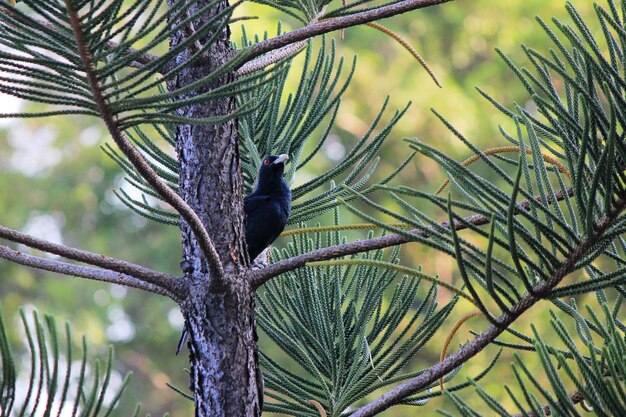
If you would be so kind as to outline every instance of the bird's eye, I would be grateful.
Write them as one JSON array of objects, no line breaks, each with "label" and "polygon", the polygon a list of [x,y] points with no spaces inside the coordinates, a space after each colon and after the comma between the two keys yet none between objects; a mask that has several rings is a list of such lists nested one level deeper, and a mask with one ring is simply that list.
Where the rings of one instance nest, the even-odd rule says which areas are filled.
[{"label": "bird's eye", "polygon": [[265,159],[263,163],[265,164],[263,165],[267,165],[266,166],[270,164],[270,163],[269,159]]}]

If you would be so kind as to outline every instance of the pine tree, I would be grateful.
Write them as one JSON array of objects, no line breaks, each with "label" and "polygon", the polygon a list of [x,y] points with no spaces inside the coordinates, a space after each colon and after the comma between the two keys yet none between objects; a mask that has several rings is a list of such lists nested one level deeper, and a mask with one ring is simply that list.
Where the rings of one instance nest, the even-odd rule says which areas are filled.
[{"label": "pine tree", "polygon": [[[542,383],[519,357],[511,370],[518,386],[505,386],[521,415],[579,416],[578,403],[592,408],[597,415],[626,415],[624,325],[620,320],[626,276],[624,144],[626,72],[626,1],[609,0],[596,8],[598,37],[571,4],[566,5],[572,23],[537,21],[555,46],[545,53],[523,46],[532,68],[521,68],[501,54],[527,91],[537,110],[504,105],[480,91],[516,128],[500,130],[506,145],[482,151],[435,110],[435,114],[474,156],[461,163],[422,140],[405,139],[412,152],[389,176],[378,175],[379,150],[406,109],[397,111],[386,126],[379,126],[387,105],[386,101],[369,130],[330,171],[294,188],[288,247],[269,251],[270,260],[252,264],[245,251],[243,196],[251,191],[263,156],[287,152],[292,159],[285,177],[290,184],[299,170],[312,162],[328,137],[355,67],[336,57],[333,43],[322,35],[355,25],[370,24],[397,39],[397,35],[373,21],[443,3],[447,0],[357,1],[349,4],[328,1],[256,0],[300,21],[303,27],[268,39],[231,39],[232,14],[239,4],[218,0],[136,0],[130,5],[122,0],[29,0],[0,6],[0,38],[1,92],[56,107],[44,113],[5,114],[1,117],[94,116],[103,120],[114,143],[104,148],[144,197],[140,201],[120,189],[118,198],[143,217],[182,229],[182,278],[113,258],[46,241],[0,226],[1,238],[90,266],[30,255],[0,244],[0,257],[29,267],[134,287],[173,299],[180,305],[189,335],[190,383],[197,416],[258,416],[263,410],[297,416],[373,416],[394,405],[428,406],[430,398],[446,395],[463,416],[481,416],[456,391],[474,389],[487,408],[502,416],[513,415],[478,383],[500,359],[497,353],[472,380],[458,383],[454,378],[465,363],[492,343],[504,349],[535,352],[549,383]],[[462,322],[480,314],[491,326],[446,358],[447,339],[441,361],[426,369],[407,371],[407,363],[427,345],[446,320]],[[57,331],[52,318],[44,326],[35,318],[35,332],[39,347],[32,360],[45,368],[29,385],[59,398],[61,405],[48,401],[47,412],[64,405],[67,384],[59,392]],[[413,266],[400,264],[400,247],[414,241],[454,259],[463,284],[457,287]],[[398,182],[397,176],[416,155],[436,161],[450,179],[435,195]],[[511,326],[542,299],[564,314],[552,314],[551,324],[562,343],[549,346],[536,331],[527,335]],[[0,320],[1,410],[9,415],[15,400],[14,361]],[[87,400],[72,405],[86,415],[99,415],[106,384],[97,376]],[[293,361],[291,368],[257,349],[257,325]],[[573,297],[592,292],[597,304],[580,311]],[[302,74],[298,89],[290,95],[285,83],[292,71]],[[344,230],[370,230],[368,238],[349,243]],[[448,215],[440,224],[424,208],[432,205]],[[451,301],[440,306],[436,295],[441,287],[453,294]],[[365,223],[347,224],[340,219],[346,210]],[[401,209],[392,210],[379,203],[382,194]],[[333,224],[305,225],[325,214]],[[461,303],[476,310],[464,316],[457,311]],[[293,58],[304,53],[305,65],[296,69]],[[474,161],[488,167],[478,175]],[[34,347],[32,331],[27,331],[28,343]],[[153,51],[167,43],[165,54]],[[517,342],[500,337],[508,332]],[[154,204],[148,195],[168,205]]]}]

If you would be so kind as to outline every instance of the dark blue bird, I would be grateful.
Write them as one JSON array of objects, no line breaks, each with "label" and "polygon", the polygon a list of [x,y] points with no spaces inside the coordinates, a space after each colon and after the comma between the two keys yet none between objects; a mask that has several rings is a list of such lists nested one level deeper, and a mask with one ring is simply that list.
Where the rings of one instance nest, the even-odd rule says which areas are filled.
[{"label": "dark blue bird", "polygon": [[[248,254],[251,262],[278,237],[285,227],[290,214],[291,204],[291,192],[288,185],[283,178],[285,163],[289,158],[286,154],[277,155],[271,155],[264,158],[260,167],[256,190],[244,199],[244,211],[246,215],[246,240],[248,247]],[[186,327],[182,333],[176,352],[178,354],[186,340],[187,332]]]},{"label": "dark blue bird", "polygon": [[287,183],[283,178],[285,163],[288,159],[288,154],[266,156],[263,160],[259,172],[256,190],[244,199],[244,211],[246,215],[246,240],[248,247],[249,258],[251,262],[278,237],[285,227],[290,214],[291,204],[291,192]]}]

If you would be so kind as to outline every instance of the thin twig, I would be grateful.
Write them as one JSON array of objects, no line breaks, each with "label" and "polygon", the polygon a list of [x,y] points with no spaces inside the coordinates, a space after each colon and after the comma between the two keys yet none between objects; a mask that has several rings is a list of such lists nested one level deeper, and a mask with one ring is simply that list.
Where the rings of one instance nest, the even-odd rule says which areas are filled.
[{"label": "thin twig", "polygon": [[84,266],[76,265],[54,260],[47,259],[23,253],[3,245],[0,245],[0,258],[25,266],[66,275],[80,277],[105,282],[136,288],[149,292],[167,296],[178,302],[180,298],[173,292],[160,286],[145,281],[129,275],[114,271]]},{"label": "thin twig", "polygon": [[426,387],[461,365],[480,352],[503,332],[521,315],[544,297],[570,273],[573,269],[595,246],[604,233],[616,220],[626,207],[626,196],[616,201],[613,208],[596,223],[594,232],[591,236],[583,238],[577,246],[571,253],[551,275],[548,279],[540,283],[533,288],[533,294],[528,294],[512,307],[509,313],[505,313],[496,319],[496,323],[481,333],[477,337],[454,354],[423,372],[418,376],[400,385],[352,413],[350,417],[366,417],[373,416],[398,403],[408,396]]},{"label": "thin twig", "polygon": [[442,88],[440,83],[435,74],[429,66],[425,59],[401,36],[395,32],[388,28],[377,23],[373,22],[367,22],[366,25],[382,32],[391,37],[395,40],[410,53],[427,72],[431,78],[438,87]]},{"label": "thin twig", "polygon": [[345,28],[378,20],[414,10],[448,2],[449,0],[405,0],[382,6],[374,9],[321,21],[292,31],[282,35],[260,42],[252,47],[246,59],[251,60],[266,53],[286,46],[293,43],[305,40],[315,36]]},{"label": "thin twig", "polygon": [[7,240],[70,259],[129,275],[172,291],[176,291],[177,277],[118,259],[110,257],[100,254],[94,253],[44,240],[0,225],[0,237]]},{"label": "thin twig", "polygon": [[[385,236],[327,247],[306,253],[283,260],[271,265],[266,268],[251,272],[251,280],[253,288],[257,288],[272,278],[289,271],[302,267],[311,262],[333,259],[348,255],[400,245],[412,241],[409,237],[394,234]],[[476,214],[465,217],[462,221],[455,222],[455,230],[467,229],[469,223],[475,226],[485,225],[489,223],[490,219],[482,214]],[[557,202],[574,195],[571,186],[564,190],[560,190],[555,193]],[[425,237],[429,237],[429,232],[421,230],[412,230],[407,232],[416,236]],[[530,201],[526,200],[519,203],[522,208],[526,210],[530,210]],[[449,222],[441,222],[442,226],[449,227]],[[542,202],[541,197],[535,197],[537,201]],[[548,204],[552,203],[550,198]],[[428,230],[434,230],[432,227]]]},{"label": "thin twig", "polygon": [[223,279],[224,272],[219,256],[207,231],[197,214],[177,193],[167,186],[146,160],[142,153],[137,150],[123,134],[109,110],[108,105],[102,93],[98,79],[93,66],[91,56],[85,41],[81,26],[80,19],[69,0],[65,0],[72,28],[87,78],[90,84],[98,110],[109,131],[117,145],[142,177],[174,208],[189,225],[199,243],[204,254],[207,258],[213,278],[217,284]]}]

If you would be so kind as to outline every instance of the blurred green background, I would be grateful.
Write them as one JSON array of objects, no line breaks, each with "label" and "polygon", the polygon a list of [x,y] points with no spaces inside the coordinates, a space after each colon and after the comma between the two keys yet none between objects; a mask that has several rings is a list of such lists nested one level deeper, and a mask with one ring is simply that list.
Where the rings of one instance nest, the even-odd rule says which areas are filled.
[{"label": "blurred green background", "polygon": [[[357,72],[343,100],[332,138],[324,148],[325,153],[309,166],[320,170],[301,173],[296,183],[325,170],[367,130],[388,94],[391,103],[385,119],[412,100],[413,104],[381,151],[381,175],[392,170],[409,153],[402,137],[416,137],[443,150],[462,161],[470,154],[429,111],[435,107],[479,148],[506,145],[497,128],[508,121],[474,90],[478,86],[507,106],[528,104],[528,95],[493,49],[498,47],[519,64],[526,62],[519,45],[523,43],[546,52],[550,42],[533,18],[538,15],[548,20],[553,16],[566,20],[564,1],[514,0],[499,2],[478,0],[452,2],[379,22],[400,34],[425,58],[443,85],[440,90],[404,48],[377,30],[366,26],[347,29],[343,39],[333,33],[339,54],[349,61],[358,54]],[[146,221],[123,206],[111,192],[124,184],[120,170],[98,147],[109,140],[102,122],[96,119],[66,118],[0,120],[0,224],[54,241],[120,258],[178,275],[181,250],[178,229]],[[12,328],[18,326],[16,309],[21,306],[56,315],[60,321],[69,320],[76,334],[85,333],[94,354],[104,355],[107,343],[115,345],[117,384],[126,370],[135,373],[118,414],[127,416],[139,401],[155,417],[169,411],[173,417],[192,415],[192,404],[166,386],[167,382],[186,388],[186,353],[173,356],[183,322],[175,302],[135,290],[80,279],[58,276],[0,262],[0,304]],[[458,282],[453,259],[413,243],[402,250],[404,263],[423,266],[427,274],[439,274],[444,280]],[[418,156],[397,182],[433,192],[446,177],[434,163]],[[240,16],[258,15],[260,19],[245,22],[248,33],[276,33],[276,21],[284,19],[275,10],[245,2],[236,13]],[[510,351],[505,351],[499,365],[482,382],[489,392],[510,407],[502,383],[513,380]],[[444,338],[456,319],[472,309],[461,303],[448,323],[411,366],[417,369],[437,363]],[[549,336],[547,304],[543,304],[522,317],[515,327],[529,334],[531,321]],[[463,368],[457,380],[479,373],[497,349],[489,348]],[[422,409],[402,407],[385,412],[384,416],[408,416],[418,412],[430,415],[446,403],[435,399]],[[452,351],[471,336],[468,329],[481,330],[488,324],[477,317],[464,325],[452,344]],[[0,94],[2,113],[40,108]],[[592,2],[576,0],[572,2],[591,23]],[[233,40],[239,40],[241,23],[232,24]],[[293,20],[283,20],[285,29],[295,28]],[[477,411],[485,407],[476,399]],[[466,391],[465,397],[475,396],[474,391]],[[345,214],[345,221],[358,221]],[[291,88],[298,86],[294,75]],[[296,59],[293,74],[299,72]],[[445,213],[432,213],[444,219]],[[442,292],[442,303],[449,295]],[[261,346],[267,345],[261,334]]]}]

